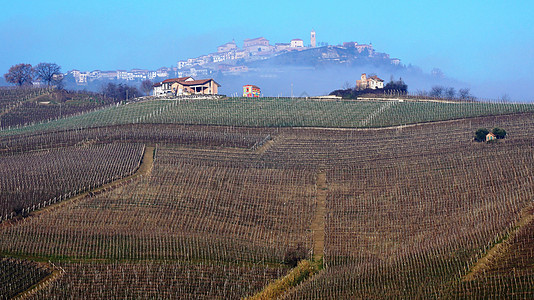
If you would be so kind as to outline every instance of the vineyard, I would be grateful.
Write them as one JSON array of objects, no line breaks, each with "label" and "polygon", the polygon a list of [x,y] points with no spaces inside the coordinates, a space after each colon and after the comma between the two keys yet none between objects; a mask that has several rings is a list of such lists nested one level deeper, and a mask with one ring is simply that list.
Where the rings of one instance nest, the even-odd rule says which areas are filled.
[{"label": "vineyard", "polygon": [[[199,99],[157,100],[110,107],[69,118],[0,132],[0,196],[3,219],[0,225],[0,249],[2,281],[8,284],[0,293],[0,299],[13,297],[50,275],[53,269],[62,273],[33,290],[29,298],[40,299],[84,298],[89,299],[159,298],[168,299],[237,299],[253,296],[269,284],[291,272],[294,259],[321,259],[322,270],[283,294],[284,299],[425,298],[533,298],[534,294],[534,117],[532,104],[315,101],[300,99],[272,99],[250,100],[234,98],[208,101]],[[473,143],[473,133],[479,128],[505,127],[508,137],[493,143]],[[416,126],[376,127],[422,123]],[[363,127],[340,129],[320,127]],[[144,159],[149,148],[151,160]]]},{"label": "vineyard", "polygon": [[482,116],[509,114],[534,111],[534,104],[517,104],[470,102],[452,103],[426,102],[360,101],[323,101],[294,98],[262,98],[258,100],[243,98],[226,98],[214,100],[178,98],[165,100],[155,100],[104,107],[90,112],[47,122],[43,122],[29,126],[0,131],[0,135],[6,135],[40,131],[52,131],[138,123],[161,124],[212,125],[256,127],[324,127],[361,128],[390,126]]},{"label": "vineyard", "polygon": [[87,92],[72,92],[52,90],[45,88],[10,88],[0,87],[0,129],[4,130],[37,123],[47,122],[103,108],[112,104],[112,99],[106,98],[99,94]]},{"label": "vineyard", "polygon": [[37,209],[60,201],[73,195],[122,177],[132,174],[139,165],[144,146],[137,144],[107,144],[109,145],[82,146],[3,156],[0,162],[0,220],[9,218],[16,214],[26,214]]},{"label": "vineyard", "polygon": [[21,293],[44,278],[52,273],[50,269],[43,265],[35,262],[24,260],[20,260],[12,258],[0,257],[0,281],[0,299],[9,299]]}]

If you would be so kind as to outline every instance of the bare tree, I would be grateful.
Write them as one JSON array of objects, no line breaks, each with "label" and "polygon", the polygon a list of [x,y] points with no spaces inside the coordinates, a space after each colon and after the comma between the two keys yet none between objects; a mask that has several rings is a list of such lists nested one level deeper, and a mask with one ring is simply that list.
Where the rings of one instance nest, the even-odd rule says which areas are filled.
[{"label": "bare tree", "polygon": [[470,93],[470,89],[468,88],[463,88],[459,90],[458,93],[460,99],[466,100],[471,98]]},{"label": "bare tree", "polygon": [[34,69],[38,80],[43,81],[41,82],[46,82],[49,87],[53,82],[57,82],[59,77],[60,78],[61,71],[61,67],[58,65],[54,63],[39,63]]},{"label": "bare tree", "polygon": [[510,97],[506,92],[504,95],[503,94],[499,100],[499,102],[504,103],[509,103],[511,101]]},{"label": "bare tree", "polygon": [[26,64],[22,63],[13,66],[9,69],[8,73],[4,74],[4,78],[5,78],[7,82],[15,84],[19,86],[28,85],[32,85],[33,75],[33,70],[31,64]]},{"label": "bare tree", "polygon": [[450,87],[446,88],[445,92],[445,96],[449,99],[451,99],[455,98],[456,95],[456,91],[454,87]]},{"label": "bare tree", "polygon": [[445,89],[443,86],[433,86],[429,94],[430,96],[435,97],[442,97]]},{"label": "bare tree", "polygon": [[149,95],[153,88],[153,82],[151,80],[147,79],[143,81],[142,81],[141,85],[141,89],[147,96]]},{"label": "bare tree", "polygon": [[345,81],[343,85],[342,84],[342,89],[347,90],[348,90],[353,88],[352,84],[348,81]]}]

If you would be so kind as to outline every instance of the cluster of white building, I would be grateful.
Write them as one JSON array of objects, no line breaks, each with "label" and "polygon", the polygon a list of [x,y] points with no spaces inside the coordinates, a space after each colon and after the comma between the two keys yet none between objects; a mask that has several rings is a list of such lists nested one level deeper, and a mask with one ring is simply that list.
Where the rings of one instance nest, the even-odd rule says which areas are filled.
[{"label": "cluster of white building", "polygon": [[[310,41],[309,45],[305,45],[303,39],[293,39],[286,43],[276,43],[272,46],[269,40],[263,37],[244,40],[242,48],[239,48],[235,41],[228,42],[217,47],[217,52],[212,53],[194,58],[178,61],[176,67],[169,68],[164,67],[154,71],[140,69],[108,71],[103,71],[97,70],[90,72],[84,72],[77,70],[73,70],[65,75],[72,74],[77,84],[84,84],[96,80],[115,80],[132,81],[153,80],[157,78],[180,77],[187,77],[208,76],[219,71],[225,74],[235,74],[247,72],[249,68],[243,63],[251,61],[265,59],[288,52],[305,50],[317,47],[316,38],[316,34],[313,29],[310,33]],[[389,54],[375,52],[372,44],[359,44],[356,42],[345,42],[337,47],[350,48],[354,48],[360,53],[367,51],[368,56],[373,57],[381,57],[385,59],[389,59]],[[392,64],[396,65],[400,64],[400,59],[391,59]]]},{"label": "cluster of white building", "polygon": [[[305,47],[303,39],[293,39],[288,43],[278,43],[271,45],[269,40],[263,37],[244,40],[242,48],[239,48],[235,41],[226,43],[217,47],[217,52],[212,53],[194,58],[190,58],[186,60],[182,60],[177,63],[178,70],[186,70],[195,69],[195,71],[202,70],[220,71],[236,73],[249,71],[247,67],[234,66],[237,60],[250,61],[270,58],[270,57],[292,51],[300,51],[316,47],[316,33],[312,30],[310,34],[310,44]],[[186,71],[183,75],[193,76]]]},{"label": "cluster of white building", "polygon": [[168,77],[169,75],[168,68],[161,68],[155,71],[151,71],[142,69],[133,69],[129,71],[125,70],[104,71],[98,70],[87,72],[77,70],[73,70],[69,71],[66,75],[72,75],[74,78],[77,84],[85,84],[92,81],[99,80],[113,80],[136,81],[140,81],[148,79],[152,80],[157,77]]}]

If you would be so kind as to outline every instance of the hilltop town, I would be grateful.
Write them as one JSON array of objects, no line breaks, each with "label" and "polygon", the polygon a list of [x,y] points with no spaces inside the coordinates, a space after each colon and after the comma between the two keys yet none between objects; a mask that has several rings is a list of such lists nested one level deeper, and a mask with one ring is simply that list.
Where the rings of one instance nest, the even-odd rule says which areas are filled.
[{"label": "hilltop town", "polygon": [[329,45],[323,42],[316,42],[316,32],[312,30],[310,34],[309,44],[305,44],[304,40],[296,38],[286,43],[279,43],[271,44],[271,41],[263,37],[244,39],[241,49],[234,40],[217,47],[217,51],[196,57],[179,60],[174,67],[162,67],[156,70],[138,69],[104,71],[98,70],[88,71],[72,70],[66,73],[66,78],[70,78],[75,84],[83,86],[95,81],[115,80],[129,82],[138,82],[148,79],[154,81],[159,81],[167,78],[180,77],[208,76],[214,74],[237,75],[249,72],[249,66],[262,61],[266,61],[287,54],[294,56],[308,57],[303,53],[307,50],[320,50],[320,54],[315,55],[322,59],[342,63],[347,60],[340,59],[339,51],[350,50],[356,55],[373,59],[380,59],[389,64],[400,65],[400,59],[390,58],[388,54],[375,51],[372,44],[360,44],[356,42],[344,42],[339,45]]}]

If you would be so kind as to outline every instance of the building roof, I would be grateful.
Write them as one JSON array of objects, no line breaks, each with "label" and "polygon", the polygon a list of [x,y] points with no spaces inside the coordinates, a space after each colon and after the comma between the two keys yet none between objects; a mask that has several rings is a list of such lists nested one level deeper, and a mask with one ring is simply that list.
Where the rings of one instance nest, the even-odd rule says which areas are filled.
[{"label": "building roof", "polygon": [[231,44],[236,45],[235,41],[234,40],[230,42],[228,42],[217,47],[223,47],[229,45],[233,45]]},{"label": "building roof", "polygon": [[162,83],[168,83],[181,82],[186,80],[190,78],[193,79],[193,78],[189,76],[187,77],[173,78],[164,80]]},{"label": "building roof", "polygon": [[257,37],[259,38],[247,39],[244,40],[245,42],[249,42],[259,40],[267,40],[263,37]]},{"label": "building roof", "polygon": [[243,87],[251,86],[250,87],[261,89],[257,86],[253,85],[249,84],[250,85],[244,85]]},{"label": "building roof", "polygon": [[293,39],[290,41],[304,41],[301,39]]},{"label": "building roof", "polygon": [[202,79],[200,80],[186,81],[180,82],[181,84],[185,86],[189,86],[202,85],[207,83],[211,81],[212,81],[219,86],[222,86],[216,82],[212,79]]},{"label": "building roof", "polygon": [[383,82],[384,80],[381,79],[375,75],[367,78],[369,79],[367,80],[371,79]]}]

